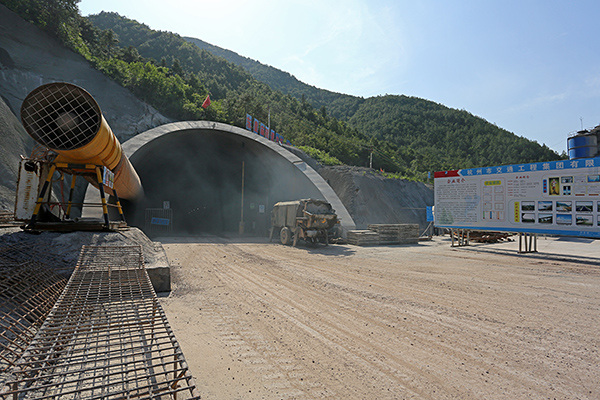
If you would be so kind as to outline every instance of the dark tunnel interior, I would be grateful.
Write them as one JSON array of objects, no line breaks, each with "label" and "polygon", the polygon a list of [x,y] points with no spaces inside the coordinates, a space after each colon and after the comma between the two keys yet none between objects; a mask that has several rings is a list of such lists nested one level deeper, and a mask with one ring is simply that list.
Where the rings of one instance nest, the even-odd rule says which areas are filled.
[{"label": "dark tunnel interior", "polygon": [[[123,201],[125,216],[129,225],[137,226],[150,235],[160,226],[153,226],[152,215],[169,219],[173,234],[192,235],[204,233],[219,234],[239,231],[242,214],[242,192],[243,196],[243,222],[245,234],[267,235],[270,224],[271,209],[276,202],[311,197],[321,198],[320,194],[312,182],[295,166],[267,146],[244,136],[216,130],[195,129],[170,133],[153,140],[138,149],[130,158],[142,182],[145,197],[136,203]],[[166,215],[163,211],[166,205],[170,210]]]}]

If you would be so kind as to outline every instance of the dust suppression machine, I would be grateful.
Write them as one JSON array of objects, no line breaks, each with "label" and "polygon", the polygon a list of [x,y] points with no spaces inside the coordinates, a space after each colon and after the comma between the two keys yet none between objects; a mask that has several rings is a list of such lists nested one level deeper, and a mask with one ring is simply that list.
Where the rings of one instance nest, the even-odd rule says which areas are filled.
[{"label": "dust suppression machine", "polygon": [[[30,221],[26,228],[35,229],[42,205],[58,206],[61,210],[57,219],[70,222],[71,207],[75,205],[72,198],[77,176],[82,176],[100,191],[102,204],[89,204],[93,206],[103,206],[104,226],[107,230],[111,226],[108,215],[108,204],[105,194],[111,194],[116,200],[116,205],[123,223],[124,219],[119,197],[131,200],[141,197],[143,193],[141,182],[135,170],[123,152],[120,144],[105,120],[98,104],[88,92],[80,87],[69,83],[60,82],[42,85],[28,94],[21,107],[21,117],[23,125],[30,136],[45,149],[42,156],[38,155],[22,161],[17,192],[16,219],[23,219],[30,213]],[[65,173],[72,176],[68,203],[50,201],[50,195],[53,177],[58,172],[62,177]],[[32,198],[31,192],[38,194],[35,201],[27,200]],[[36,186],[36,176],[39,183],[37,191]]]}]

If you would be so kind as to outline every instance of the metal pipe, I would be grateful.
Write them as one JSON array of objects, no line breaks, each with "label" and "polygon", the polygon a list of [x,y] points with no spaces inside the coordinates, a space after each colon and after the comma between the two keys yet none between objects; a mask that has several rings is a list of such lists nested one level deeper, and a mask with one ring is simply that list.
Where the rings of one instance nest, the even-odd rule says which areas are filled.
[{"label": "metal pipe", "polygon": [[[104,165],[115,174],[114,188],[120,197],[132,200],[142,195],[143,191],[139,177],[122,150],[121,145],[104,118],[98,104],[89,93],[80,87],[69,83],[59,82],[43,85],[33,90],[25,99],[21,108],[21,120],[28,134],[38,143],[58,153],[57,162]],[[109,193],[113,193],[109,187],[104,188]],[[97,182],[91,182],[95,187]]]}]

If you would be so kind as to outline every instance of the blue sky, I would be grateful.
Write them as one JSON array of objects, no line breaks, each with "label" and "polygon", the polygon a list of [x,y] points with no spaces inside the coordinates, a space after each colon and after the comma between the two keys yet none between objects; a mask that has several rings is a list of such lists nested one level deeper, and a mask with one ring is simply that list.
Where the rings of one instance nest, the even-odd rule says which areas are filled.
[{"label": "blue sky", "polygon": [[453,108],[466,110],[518,135],[543,143],[560,153],[565,150],[567,135],[583,128],[590,128],[600,124],[600,41],[597,26],[600,4],[597,0],[584,1],[524,0],[488,1],[320,0],[255,0],[251,1],[233,0],[82,0],[79,4],[82,15],[113,11],[158,29],[194,37],[288,72],[305,83],[337,92],[366,97],[389,94],[401,94],[424,98]]}]

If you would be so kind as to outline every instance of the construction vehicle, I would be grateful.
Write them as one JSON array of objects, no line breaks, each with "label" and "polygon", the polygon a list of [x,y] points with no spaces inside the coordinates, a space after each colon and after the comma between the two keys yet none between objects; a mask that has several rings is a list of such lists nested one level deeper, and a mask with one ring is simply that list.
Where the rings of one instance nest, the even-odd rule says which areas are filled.
[{"label": "construction vehicle", "polygon": [[279,202],[274,205],[272,212],[270,235],[270,241],[278,231],[281,243],[285,245],[291,245],[296,246],[300,239],[310,243],[316,243],[321,242],[328,246],[329,239],[336,229],[336,226],[339,222],[337,216],[332,208],[331,204],[323,200],[307,199],[302,199],[294,201]]}]

